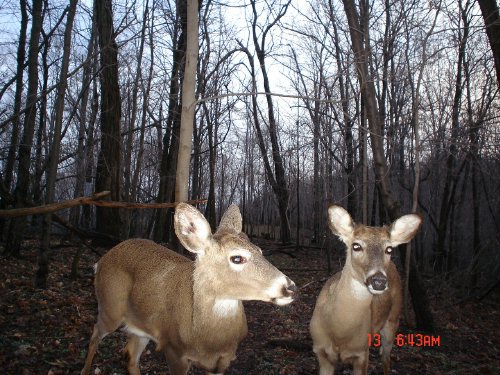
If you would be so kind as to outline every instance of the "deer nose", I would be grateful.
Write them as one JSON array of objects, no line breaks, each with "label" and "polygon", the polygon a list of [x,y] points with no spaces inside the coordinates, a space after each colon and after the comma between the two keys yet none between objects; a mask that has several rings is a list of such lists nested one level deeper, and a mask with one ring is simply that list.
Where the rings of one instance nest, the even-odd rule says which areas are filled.
[{"label": "deer nose", "polygon": [[295,283],[287,277],[287,280],[288,284],[285,288],[284,293],[286,296],[293,296],[298,290],[298,289]]},{"label": "deer nose", "polygon": [[369,288],[376,292],[383,292],[387,287],[387,278],[382,272],[378,272],[366,279],[366,284]]}]

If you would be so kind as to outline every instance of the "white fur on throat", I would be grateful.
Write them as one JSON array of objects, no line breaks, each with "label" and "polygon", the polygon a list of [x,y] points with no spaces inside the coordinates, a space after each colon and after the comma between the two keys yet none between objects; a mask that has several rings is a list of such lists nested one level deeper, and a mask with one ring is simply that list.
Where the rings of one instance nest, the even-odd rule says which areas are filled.
[{"label": "white fur on throat", "polygon": [[366,286],[357,280],[353,278],[351,280],[351,285],[352,295],[356,298],[360,299],[364,299],[372,296],[371,295],[371,294]]},{"label": "white fur on throat", "polygon": [[238,312],[239,302],[238,300],[234,299],[216,299],[212,308],[212,310],[215,315],[219,317],[229,317],[234,316]]}]

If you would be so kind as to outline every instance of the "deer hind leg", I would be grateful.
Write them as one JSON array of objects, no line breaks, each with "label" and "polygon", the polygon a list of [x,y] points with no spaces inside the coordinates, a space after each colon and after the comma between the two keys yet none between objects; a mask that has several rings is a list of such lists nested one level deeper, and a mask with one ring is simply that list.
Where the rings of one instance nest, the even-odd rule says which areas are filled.
[{"label": "deer hind leg", "polygon": [[89,344],[89,346],[85,362],[84,367],[81,372],[81,375],[86,375],[89,373],[92,363],[93,358],[95,354],[99,344],[105,336],[114,331],[121,325],[121,321],[116,319],[111,319],[104,313],[100,312],[98,316],[97,322],[94,326],[92,335]]},{"label": "deer hind leg", "polygon": [[381,334],[381,345],[380,352],[382,356],[382,361],[383,365],[384,375],[390,375],[390,356],[392,349],[394,341],[396,331],[398,327],[398,322],[393,322],[388,320],[380,332]]},{"label": "deer hind leg", "polygon": [[139,362],[140,356],[150,340],[146,337],[132,334],[129,334],[125,350],[127,352],[129,360],[128,363],[128,371],[130,375],[140,375]]},{"label": "deer hind leg", "polygon": [[95,324],[94,326],[92,335],[90,340],[86,358],[84,366],[81,372],[81,375],[87,375],[89,372],[92,362],[94,356],[98,346],[100,342],[104,336],[100,337],[102,336],[99,334],[98,324]]},{"label": "deer hind leg", "polygon": [[81,375],[86,375],[89,373],[93,358],[95,354],[99,344],[105,336],[114,331],[118,326],[111,330],[104,329],[104,326],[99,318],[98,321],[94,326],[92,335],[89,344],[89,346],[85,362],[84,367],[81,372]]}]

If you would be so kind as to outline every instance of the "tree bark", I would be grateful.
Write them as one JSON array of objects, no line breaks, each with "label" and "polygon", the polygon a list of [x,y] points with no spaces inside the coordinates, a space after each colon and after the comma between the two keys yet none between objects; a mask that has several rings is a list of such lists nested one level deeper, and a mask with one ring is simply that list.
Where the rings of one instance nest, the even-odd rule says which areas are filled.
[{"label": "tree bark", "polygon": [[[22,103],[22,95],[24,86],[23,79],[26,51],[25,53],[26,43],[26,36],[28,21],[28,17],[26,0],[20,0],[21,21],[17,54],[17,69],[13,111],[14,117],[12,123],[12,133],[7,158],[6,166],[4,172],[4,186],[10,191],[13,179],[13,174],[16,158],[16,151],[19,141],[19,132],[21,120],[20,117],[20,111]],[[3,238],[5,222],[4,220],[0,220],[0,237]],[[4,209],[8,206],[6,201],[3,197],[0,201],[0,209]]]},{"label": "tree bark", "polygon": [[[165,126],[166,130],[162,140],[162,149],[160,165],[160,181],[157,202],[167,202],[172,200],[175,192],[175,181],[179,143],[180,121],[180,107],[179,88],[181,87],[183,76],[184,57],[186,49],[186,44],[187,10],[185,1],[179,1],[176,8],[177,16],[177,21],[173,33],[173,43],[176,47],[173,52],[173,57],[169,93],[169,99],[168,112]],[[155,217],[153,233],[154,240],[160,242],[167,242],[174,237],[172,225],[172,216],[170,210],[157,210]]]},{"label": "tree bark", "polygon": [[[120,200],[121,182],[121,138],[120,129],[121,107],[120,89],[118,78],[118,49],[115,39],[112,10],[112,0],[94,0],[94,10],[96,14],[96,19],[100,52],[101,74],[100,78],[101,88],[101,146],[97,162],[95,191],[111,190],[110,199],[116,201]],[[119,238],[122,225],[119,209],[98,207],[96,211],[96,229]]]},{"label": "tree bark", "polygon": [[184,71],[184,78],[182,86],[182,99],[181,120],[176,175],[175,200],[180,202],[188,200],[190,162],[195,110],[195,90],[198,55],[198,0],[187,0],[187,22],[186,49]]},{"label": "tree bark", "polygon": [[498,86],[500,87],[500,17],[498,5],[496,0],[477,0],[480,7],[486,29],[486,31],[492,52],[496,71],[497,81]]},{"label": "tree bark", "polygon": [[[36,106],[38,90],[38,62],[39,42],[42,25],[42,6],[43,0],[33,0],[32,9],[32,25],[29,45],[28,60],[28,84],[25,115],[23,129],[23,133],[18,153],[18,170],[16,187],[14,192],[16,204],[16,208],[24,207],[28,194],[30,183],[30,174],[31,152],[33,141],[37,111]],[[9,254],[16,256],[20,256],[20,249],[26,223],[26,217],[21,217],[12,220],[6,245],[6,248]]]}]

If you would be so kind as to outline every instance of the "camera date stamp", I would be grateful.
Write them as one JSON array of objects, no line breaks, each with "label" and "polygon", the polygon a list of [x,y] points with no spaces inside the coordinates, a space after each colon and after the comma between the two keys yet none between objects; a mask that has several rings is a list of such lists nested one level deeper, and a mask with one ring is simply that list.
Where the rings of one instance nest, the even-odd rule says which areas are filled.
[{"label": "camera date stamp", "polygon": [[[405,334],[400,334],[396,335],[395,340],[395,345],[400,347],[404,346],[419,347],[439,347],[441,344],[440,340],[441,338],[438,334],[438,336],[429,335],[418,333],[409,333]],[[367,338],[369,347],[380,347],[382,343],[382,339],[380,333],[371,334],[369,333]]]}]

